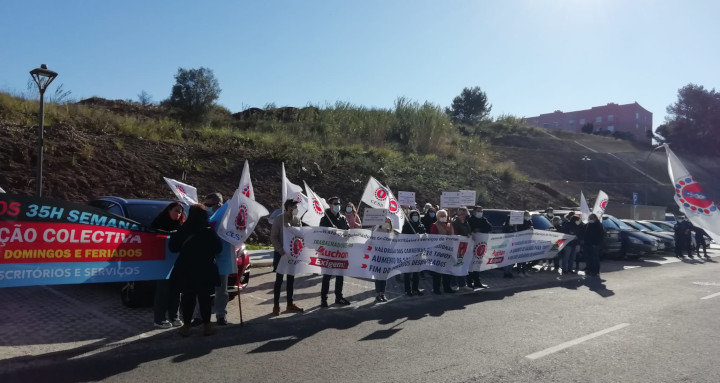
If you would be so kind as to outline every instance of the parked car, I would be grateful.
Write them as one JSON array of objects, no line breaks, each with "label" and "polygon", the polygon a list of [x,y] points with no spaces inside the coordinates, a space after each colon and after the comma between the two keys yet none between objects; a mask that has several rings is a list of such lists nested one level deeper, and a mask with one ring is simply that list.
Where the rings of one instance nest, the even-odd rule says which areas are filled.
[{"label": "parked car", "polygon": [[[152,222],[163,209],[172,201],[162,200],[128,199],[117,197],[101,197],[89,202],[89,205],[105,210],[113,214],[136,221],[146,228],[150,228]],[[153,300],[155,284],[151,281],[130,281],[123,285],[120,292],[122,303],[128,307],[136,307],[148,304]],[[236,297],[240,289],[244,288],[248,285],[250,277],[250,258],[244,243],[235,252],[237,260],[237,273],[228,275],[228,292],[230,301]]]},{"label": "parked car", "polygon": [[[605,236],[602,249],[602,256],[606,258],[612,258],[619,257],[621,253],[622,245],[619,228],[612,225],[606,225],[603,221],[603,225],[605,232]],[[554,216],[560,216],[564,223],[565,221],[565,217],[571,210],[563,209],[554,209]],[[582,249],[575,255],[579,259],[583,259]],[[580,214],[580,210],[573,210],[576,214]]]},{"label": "parked car", "polygon": [[652,220],[647,220],[644,222],[648,222],[657,226],[663,229],[664,231],[674,233],[674,224],[671,223],[666,221]]},{"label": "parked car", "polygon": [[672,225],[673,225],[677,224],[677,220],[674,214],[670,213],[666,213],[665,216],[665,221]]},{"label": "parked car", "polygon": [[619,230],[621,242],[620,256],[632,259],[636,259],[648,253],[653,253],[658,251],[658,243],[654,238],[643,233],[638,230],[634,229],[615,217],[610,215],[603,215],[603,226],[607,228],[610,227]]},{"label": "parked car", "polygon": [[[483,216],[488,219],[492,226],[493,227],[492,232],[497,233],[501,233],[504,222],[512,210],[500,209],[483,209]],[[551,222],[537,212],[531,212],[531,219],[534,229],[555,231],[555,230]]]},{"label": "parked car", "polygon": [[675,242],[674,237],[672,233],[667,233],[662,231],[662,229],[656,230],[651,229],[639,221],[628,219],[622,219],[622,221],[631,227],[640,231],[646,234],[656,238],[657,241],[665,247],[661,250],[668,251],[675,248]]}]

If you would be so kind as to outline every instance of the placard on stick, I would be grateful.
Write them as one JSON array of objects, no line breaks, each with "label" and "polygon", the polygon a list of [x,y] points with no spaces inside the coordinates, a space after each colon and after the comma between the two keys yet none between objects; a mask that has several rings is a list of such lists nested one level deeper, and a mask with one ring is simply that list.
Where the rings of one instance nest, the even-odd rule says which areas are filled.
[{"label": "placard on stick", "polygon": [[511,211],[510,214],[510,222],[508,222],[512,225],[517,224],[522,224],[524,220],[523,218],[524,216],[524,212],[522,211]]},{"label": "placard on stick", "polygon": [[363,226],[367,226],[382,225],[385,221],[388,214],[388,209],[369,208],[365,208],[363,217],[362,221]]},{"label": "placard on stick", "polygon": [[475,206],[476,200],[476,191],[474,190],[460,190],[460,199],[459,203],[463,206]]},{"label": "placard on stick", "polygon": [[442,192],[441,197],[441,208],[455,208],[460,207],[460,192]]},{"label": "placard on stick", "polygon": [[398,201],[401,206],[414,206],[415,204],[415,192],[402,191],[398,191]]}]

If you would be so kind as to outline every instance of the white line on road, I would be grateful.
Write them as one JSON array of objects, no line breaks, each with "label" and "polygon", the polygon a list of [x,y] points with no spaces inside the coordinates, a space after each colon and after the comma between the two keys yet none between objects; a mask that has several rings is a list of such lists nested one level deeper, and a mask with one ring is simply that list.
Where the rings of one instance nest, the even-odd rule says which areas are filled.
[{"label": "white line on road", "polygon": [[629,323],[624,323],[587,335],[546,349],[526,356],[526,358],[533,360],[540,358],[545,356],[562,350],[579,344],[591,339],[604,335],[617,330],[621,329],[630,325]]},{"label": "white line on road", "polygon": [[718,293],[713,294],[700,298],[701,300],[710,299],[715,297],[720,296],[720,292]]}]

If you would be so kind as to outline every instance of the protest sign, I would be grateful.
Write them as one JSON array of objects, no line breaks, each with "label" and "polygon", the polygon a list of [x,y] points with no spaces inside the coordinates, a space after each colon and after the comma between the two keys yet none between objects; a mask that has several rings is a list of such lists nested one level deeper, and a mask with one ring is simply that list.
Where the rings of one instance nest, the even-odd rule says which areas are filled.
[{"label": "protest sign", "polygon": [[415,192],[399,191],[398,194],[398,201],[401,206],[415,206]]},{"label": "protest sign", "polygon": [[462,206],[474,206],[476,202],[476,191],[474,190],[462,190],[458,193],[460,194],[459,199],[459,204]]},{"label": "protest sign", "polygon": [[510,219],[509,223],[512,225],[518,224],[522,224],[524,220],[524,212],[520,211],[511,211],[510,214]]},{"label": "protest sign", "polygon": [[384,223],[388,213],[388,209],[366,208],[365,207],[362,222],[364,226],[368,226],[381,225]]},{"label": "protest sign", "polygon": [[441,208],[455,208],[460,207],[460,192],[442,192],[441,197],[441,205],[440,203]]}]

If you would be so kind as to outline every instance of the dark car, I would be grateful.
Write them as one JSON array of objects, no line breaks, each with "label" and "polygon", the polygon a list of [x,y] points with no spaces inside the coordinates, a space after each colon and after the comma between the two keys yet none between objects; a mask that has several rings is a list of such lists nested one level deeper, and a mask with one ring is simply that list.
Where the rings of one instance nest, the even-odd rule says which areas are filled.
[{"label": "dark car", "polygon": [[603,225],[606,229],[611,227],[619,231],[622,247],[621,246],[620,256],[632,259],[636,259],[644,255],[658,251],[658,243],[654,238],[643,233],[638,230],[634,229],[615,217],[610,215],[603,215]]},{"label": "dark car", "polygon": [[[497,233],[501,233],[504,222],[512,210],[498,209],[483,209],[483,216],[488,219],[493,228],[491,232]],[[531,219],[534,229],[545,230],[555,230],[552,224],[545,217],[538,213],[531,213]]]},{"label": "dark car", "polygon": [[658,250],[669,251],[675,248],[675,241],[672,233],[666,233],[661,230],[654,230],[650,228],[645,224],[643,222],[629,219],[622,219],[622,221],[633,228],[638,230],[646,234],[656,238],[656,240],[664,247],[660,250],[660,245]]},{"label": "dark car", "polygon": [[[89,205],[105,210],[116,215],[136,221],[146,228],[150,228],[152,222],[171,201],[163,200],[128,199],[117,197],[101,197],[90,202]],[[136,307],[150,303],[154,294],[154,281],[132,281],[124,284],[121,289],[121,300],[124,305],[130,307]],[[237,273],[228,275],[228,292],[230,300],[234,299],[240,289],[246,287],[249,281],[250,275],[249,267],[250,263],[250,258],[244,244],[236,250],[237,264]]]},{"label": "dark car", "polygon": [[[602,252],[602,256],[606,258],[613,258],[621,256],[622,246],[621,236],[619,228],[615,225],[602,223],[605,231],[605,237],[603,241]],[[553,215],[558,216],[566,223],[565,217],[571,210],[563,209],[559,210],[555,209]],[[582,246],[577,254],[578,259],[583,259]],[[580,210],[572,210],[576,214],[580,214]]]}]

